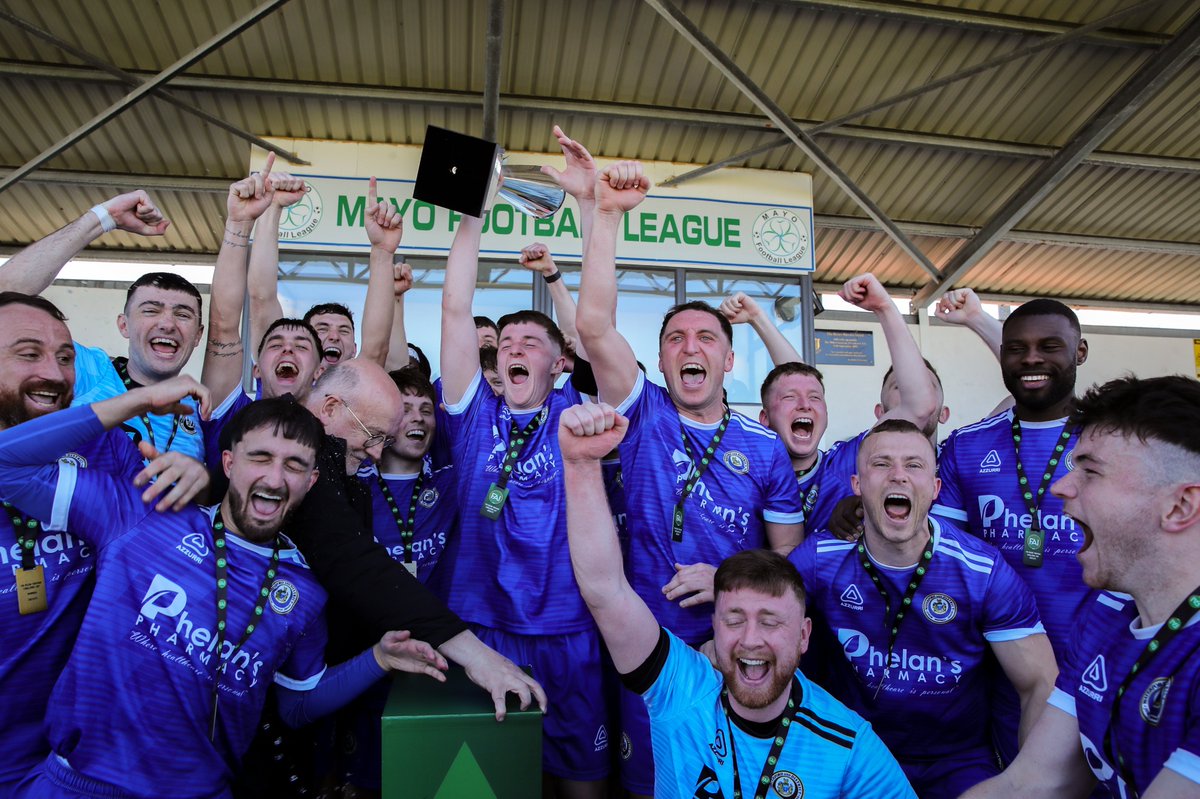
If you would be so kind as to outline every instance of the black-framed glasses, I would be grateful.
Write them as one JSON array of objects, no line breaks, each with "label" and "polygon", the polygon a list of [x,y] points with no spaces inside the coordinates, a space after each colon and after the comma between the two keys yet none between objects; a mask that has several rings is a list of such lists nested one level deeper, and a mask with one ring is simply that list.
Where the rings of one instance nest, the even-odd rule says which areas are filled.
[{"label": "black-framed glasses", "polygon": [[384,449],[389,449],[397,440],[393,437],[383,433],[373,433],[361,420],[346,401],[338,396],[333,397],[338,400],[349,413],[365,434],[366,438],[363,444],[363,449],[370,449],[378,445],[382,444]]}]

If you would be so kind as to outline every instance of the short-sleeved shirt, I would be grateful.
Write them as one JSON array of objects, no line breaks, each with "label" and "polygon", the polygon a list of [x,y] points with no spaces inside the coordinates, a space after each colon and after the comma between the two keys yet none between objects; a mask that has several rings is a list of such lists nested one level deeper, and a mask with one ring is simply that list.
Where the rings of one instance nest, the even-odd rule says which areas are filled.
[{"label": "short-sleeved shirt", "polygon": [[[21,555],[9,511],[0,515],[0,628],[0,712],[0,785],[17,781],[43,760],[50,750],[43,727],[49,697],[76,640],[92,592],[95,560],[93,547],[66,528],[66,517],[43,520],[35,535],[34,562],[43,567],[47,599],[46,611],[20,615],[15,594],[15,569],[21,568]],[[129,482],[143,467],[142,458],[122,431],[116,430],[62,455],[62,460],[83,469],[101,470]]]},{"label": "short-sleeved shirt", "polygon": [[[584,604],[571,567],[566,532],[566,501],[557,428],[562,411],[581,402],[581,397],[570,385],[552,390],[542,408],[513,412],[503,398],[494,395],[478,371],[459,403],[447,406],[447,427],[458,477],[460,510],[459,531],[448,544],[444,566],[436,582],[450,588],[445,600],[452,610],[469,622],[522,635],[556,635],[594,629],[593,619]],[[508,495],[496,521],[480,514],[490,486],[497,483],[509,445],[512,421],[522,430],[544,411],[543,421],[527,438],[507,483]]]},{"label": "short-sleeved shirt", "polygon": [[[1117,751],[1129,765],[1137,793],[1143,796],[1162,768],[1168,768],[1198,785],[1200,780],[1200,623],[1190,623],[1153,658],[1145,671],[1134,678],[1125,692],[1113,738]],[[1116,797],[1130,795],[1115,766],[1113,753],[1104,751],[1104,741],[1117,691],[1140,655],[1160,628],[1142,628],[1135,603],[1126,595],[1099,592],[1089,601],[1077,622],[1075,641],[1062,666],[1050,703],[1078,719],[1081,742],[1089,767]]]},{"label": "short-sleeved shirt", "polygon": [[707,563],[715,566],[737,551],[765,546],[765,523],[796,524],[803,522],[799,491],[786,449],[775,433],[737,412],[731,413],[726,431],[705,472],[684,503],[683,541],[675,542],[672,536],[673,513],[694,465],[682,442],[685,435],[697,462],[709,446],[719,424],[702,424],[681,416],[666,390],[649,382],[639,373],[633,392],[616,410],[629,419],[629,430],[619,448],[630,542],[627,572],[631,584],[663,626],[690,643],[705,639],[711,628],[712,605],[684,608],[666,599],[661,590],[676,573],[675,564]]},{"label": "short-sleeved shirt", "polygon": [[807,535],[826,530],[833,511],[839,502],[853,494],[850,477],[857,473],[857,457],[860,446],[868,431],[864,431],[855,437],[837,442],[827,450],[819,453],[817,464],[807,473],[798,478],[802,498]]},{"label": "short-sleeved shirt", "polygon": [[[177,451],[201,461],[206,457],[199,413],[194,409],[190,415],[148,415],[149,429],[141,418],[136,417],[125,421],[122,426],[136,446],[141,440],[151,442],[160,452]],[[73,406],[86,405],[123,394],[127,390],[110,357],[103,349],[84,346],[75,342],[76,358],[75,363],[76,379]],[[196,408],[196,402],[188,396],[183,402]]]},{"label": "short-sleeved shirt", "polygon": [[[938,463],[941,490],[931,511],[932,515],[943,518],[994,545],[1033,591],[1048,635],[1059,659],[1070,642],[1071,630],[1091,592],[1083,582],[1081,567],[1074,556],[1083,542],[1083,531],[1063,512],[1062,501],[1047,490],[1039,505],[1039,522],[1045,536],[1042,567],[1033,568],[1023,565],[1024,534],[1036,522],[1029,515],[1015,469],[1016,455],[1012,434],[1013,411],[1008,411],[952,432],[942,446]],[[1034,492],[1039,485],[1066,421],[1022,422],[1021,461]],[[1060,478],[1073,468],[1072,454],[1078,435],[1072,435],[1054,470],[1053,481]]]},{"label": "short-sleeved shirt", "polygon": [[[233,649],[251,618],[270,562],[270,549],[228,534],[228,634],[222,659],[216,653],[215,547],[212,526],[213,508],[191,507],[178,513],[160,514],[142,502],[138,490],[108,474],[58,463],[42,467],[0,467],[0,478],[33,512],[50,511],[97,550],[96,586],[71,656],[51,696],[47,716],[51,748],[80,773],[144,796],[209,797],[226,789],[255,731],[270,681],[298,690],[312,689],[324,672],[325,627],[322,612],[326,596],[297,551],[285,539],[264,612],[244,647]],[[56,413],[63,425],[76,425],[97,435],[103,431],[90,407]],[[35,421],[0,433],[0,450],[43,435]],[[216,663],[222,663],[218,725],[215,741],[209,740]],[[169,757],[149,757],[154,752],[170,753]]]},{"label": "short-sleeved shirt", "polygon": [[[1016,640],[1044,632],[1032,594],[994,548],[965,533],[942,528],[932,519],[933,556],[901,626],[886,673],[890,626],[884,601],[861,562],[856,542],[846,542],[824,533],[809,537],[788,556],[802,574],[810,604],[842,647],[842,657],[830,665],[830,688],[834,695],[868,720],[900,761],[938,758],[991,746],[986,725],[979,723],[989,715],[986,658],[990,643]],[[892,568],[871,560],[889,596],[890,612],[895,615],[916,567]]]},{"label": "short-sleeved shirt", "polygon": [[[449,541],[453,537],[458,515],[455,488],[456,477],[453,465],[434,470],[431,458],[423,459],[421,474],[381,474],[377,466],[371,464],[365,473],[359,472],[371,494],[374,537],[398,563],[406,563],[405,548],[399,524],[406,523],[415,487],[420,478],[411,549],[411,562],[415,564],[417,578],[423,583],[428,583]],[[380,486],[380,478],[385,482],[400,516],[398,521]]]},{"label": "short-sleeved shirt", "polygon": [[[771,748],[772,738],[752,735],[726,713],[721,698],[723,679],[704,656],[669,633],[669,651],[660,673],[643,695],[650,719],[655,768],[655,797],[663,799],[703,796],[730,799],[734,796],[733,756],[736,752],[742,796],[752,797]],[[916,797],[896,762],[867,722],[798,672],[796,676],[800,697],[793,721],[771,778],[771,797],[803,797],[807,799],[831,799],[835,797],[872,797],[876,799]]]}]

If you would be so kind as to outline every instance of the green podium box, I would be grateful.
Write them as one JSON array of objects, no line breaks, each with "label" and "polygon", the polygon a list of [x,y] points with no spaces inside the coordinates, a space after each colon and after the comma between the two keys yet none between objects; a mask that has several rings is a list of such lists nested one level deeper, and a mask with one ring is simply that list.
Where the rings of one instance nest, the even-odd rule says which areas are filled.
[{"label": "green podium box", "polygon": [[497,723],[491,697],[469,680],[461,668],[451,667],[443,684],[424,676],[397,674],[382,717],[382,791],[384,799],[528,799],[541,796],[542,716],[536,705],[526,711],[519,710],[519,700],[510,694],[506,721]]}]

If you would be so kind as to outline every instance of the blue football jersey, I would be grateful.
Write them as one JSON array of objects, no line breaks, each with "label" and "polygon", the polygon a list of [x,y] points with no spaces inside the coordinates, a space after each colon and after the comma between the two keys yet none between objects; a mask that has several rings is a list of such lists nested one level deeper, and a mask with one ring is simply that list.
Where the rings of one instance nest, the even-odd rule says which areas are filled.
[{"label": "blue football jersey", "polygon": [[672,540],[673,513],[694,465],[683,445],[684,433],[697,460],[710,444],[718,425],[698,423],[680,416],[666,390],[647,381],[640,372],[633,392],[616,410],[629,419],[629,430],[619,448],[630,540],[627,574],[631,584],[663,626],[690,643],[705,640],[711,628],[712,604],[686,608],[666,599],[661,590],[676,574],[675,564],[707,563],[715,566],[737,551],[766,546],[764,522],[790,524],[803,522],[799,489],[785,448],[775,433],[741,414],[732,412],[726,431],[703,476],[683,504],[684,518],[682,542]]},{"label": "blue football jersey", "polygon": [[[855,542],[846,542],[824,533],[809,538],[789,556],[803,577],[810,604],[842,647],[842,657],[830,667],[829,685],[834,695],[868,720],[900,761],[939,758],[991,747],[987,726],[980,721],[988,717],[988,690],[984,666],[989,642],[1011,641],[1044,632],[1032,593],[993,548],[968,534],[946,529],[931,521],[934,543],[933,556],[902,624],[887,668],[890,623],[882,597],[862,565]],[[889,596],[892,615],[900,604],[915,567],[891,568],[871,559]]]},{"label": "blue football jersey", "polygon": [[[426,457],[422,463],[421,488],[417,501],[411,550],[417,578],[423,583],[427,583],[436,568],[449,540],[453,537],[458,515],[455,490],[456,477],[453,466],[446,466],[434,471],[430,458]],[[388,504],[379,483],[380,471],[373,465],[363,478],[371,494],[372,500],[373,533],[376,541],[385,547],[393,559],[400,563],[405,563],[405,549],[399,525],[406,522],[418,474],[381,474],[401,515],[399,522]]]},{"label": "blue football jersey", "polygon": [[480,513],[490,486],[496,483],[508,449],[512,419],[523,430],[542,410],[513,413],[502,398],[494,395],[478,371],[459,404],[447,406],[447,427],[458,475],[460,506],[459,533],[448,542],[445,563],[437,582],[448,586],[447,604],[467,621],[507,632],[528,635],[555,635],[593,629],[595,624],[582,600],[570,563],[566,530],[566,505],[558,431],[560,413],[582,400],[571,385],[551,391],[544,407],[545,419],[527,439],[507,484],[508,495],[496,521]]},{"label": "blue football jersey", "polygon": [[[1083,539],[1083,531],[1062,511],[1062,502],[1047,490],[1039,505],[1039,524],[1045,535],[1043,565],[1034,569],[1022,564],[1025,532],[1035,523],[1028,513],[1015,468],[1016,455],[1012,438],[1012,410],[952,432],[942,446],[938,466],[942,486],[931,513],[947,519],[996,547],[1032,590],[1051,642],[1060,659],[1070,639],[1071,630],[1090,592],[1083,581],[1081,568],[1075,557]],[[1041,423],[1022,422],[1021,458],[1025,473],[1036,491],[1065,423],[1061,420]],[[1078,436],[1072,436],[1054,471],[1054,481],[1073,468],[1072,453]]]},{"label": "blue football jersey", "polygon": [[[705,657],[668,632],[671,646],[661,673],[643,696],[650,719],[655,768],[655,796],[659,799],[703,797],[730,799],[734,796],[733,759],[736,752],[742,797],[753,796],[773,740],[750,734],[727,716],[720,698],[724,680]],[[797,671],[801,694],[796,714],[772,774],[768,798],[833,799],[837,797],[903,798],[916,797],[896,762],[867,722]]]},{"label": "blue football jersey", "polygon": [[832,513],[837,504],[845,498],[853,495],[850,479],[857,471],[856,461],[859,449],[867,430],[855,437],[837,442],[827,450],[819,453],[817,464],[806,474],[799,478],[807,535],[826,530]]},{"label": "blue football jersey", "polygon": [[[103,432],[91,408],[74,408],[0,433],[0,487],[34,515],[65,516],[67,528],[96,549],[96,585],[73,651],[51,696],[47,716],[51,748],[86,777],[117,785],[136,796],[205,797],[220,794],[227,786],[256,729],[268,685],[272,680],[296,690],[312,689],[324,673],[324,593],[295,548],[285,541],[264,614],[244,647],[234,648],[252,617],[272,551],[231,535],[227,537],[229,634],[220,655],[216,651],[215,545],[212,530],[212,510],[194,506],[175,514],[156,514],[125,479],[67,464],[28,466],[48,439],[79,433],[83,439]],[[214,677],[219,668],[220,709],[215,740],[210,740]]]},{"label": "blue football jersey", "polygon": [[[17,782],[44,759],[50,750],[43,726],[51,690],[66,663],[79,631],[92,592],[95,557],[91,546],[68,530],[64,514],[43,520],[35,536],[34,561],[44,569],[48,610],[25,615],[19,614],[15,592],[15,570],[21,567],[21,555],[9,513],[3,513],[0,522],[0,639],[4,644],[0,651],[0,747],[6,754],[0,761],[0,787]],[[101,470],[128,482],[143,468],[142,459],[125,434],[118,429],[62,455],[61,460],[83,469]]]},{"label": "blue football jersey", "polygon": [[[1147,669],[1132,680],[1122,698],[1117,727],[1113,729],[1113,743],[1130,768],[1136,793],[1143,796],[1163,767],[1171,769],[1196,784],[1200,784],[1200,660],[1197,656],[1200,640],[1200,617],[1196,617],[1148,663]],[[1091,598],[1078,621],[1074,643],[1064,662],[1050,703],[1078,719],[1081,742],[1088,764],[1098,779],[1119,799],[1132,795],[1115,766],[1113,751],[1105,752],[1104,743],[1117,690],[1160,627],[1142,628],[1135,603],[1127,596],[1100,591]]]},{"label": "blue football jersey", "polygon": [[[141,441],[150,441],[160,452],[177,451],[201,461],[206,458],[199,413],[194,409],[190,415],[148,415],[149,429],[141,418],[136,417],[125,421],[122,426],[135,444]],[[75,342],[76,358],[75,362],[76,380],[73,406],[86,405],[125,393],[126,389],[109,355],[103,349],[84,346]],[[196,402],[191,397],[183,399],[184,403],[196,408]]]},{"label": "blue football jersey", "polygon": [[214,408],[208,420],[201,420],[201,426],[205,448],[204,461],[209,470],[222,470],[222,449],[220,440],[222,432],[237,412],[251,403],[253,399],[244,393],[240,385],[219,405]]},{"label": "blue football jersey", "polygon": [[624,477],[619,458],[601,460],[601,465],[604,484],[609,508],[617,534],[623,558],[627,562],[629,547],[629,537],[624,486]]}]

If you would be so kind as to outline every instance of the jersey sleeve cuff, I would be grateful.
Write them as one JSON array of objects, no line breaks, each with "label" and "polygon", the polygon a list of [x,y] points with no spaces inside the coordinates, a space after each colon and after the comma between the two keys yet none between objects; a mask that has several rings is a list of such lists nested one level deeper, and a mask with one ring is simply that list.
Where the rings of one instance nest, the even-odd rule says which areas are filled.
[{"label": "jersey sleeve cuff", "polygon": [[945,518],[963,522],[968,522],[968,516],[965,511],[953,508],[943,505],[935,503],[931,508],[930,512],[935,515],[941,516]]},{"label": "jersey sleeve cuff", "polygon": [[78,468],[75,464],[60,462],[58,466],[58,476],[49,525],[50,529],[64,531],[68,529],[69,513],[78,475]]},{"label": "jersey sleeve cuff", "polygon": [[309,691],[315,688],[325,673],[327,669],[323,666],[320,671],[310,677],[303,679],[295,679],[287,676],[280,672],[276,672],[274,679],[275,683],[285,688],[295,691]]},{"label": "jersey sleeve cuff", "polygon": [[467,411],[480,387],[482,380],[482,370],[480,369],[475,372],[474,376],[468,385],[461,399],[455,404],[446,403],[445,408],[446,412],[451,415],[461,415]]},{"label": "jersey sleeve cuff", "polygon": [[242,392],[242,387],[238,383],[228,396],[223,400],[219,406],[212,411],[210,418],[213,420],[221,419],[228,413]]},{"label": "jersey sleeve cuff", "polygon": [[1049,705],[1055,707],[1071,716],[1073,718],[1077,718],[1076,706],[1076,702],[1075,698],[1061,689],[1056,687],[1053,690],[1047,701]]},{"label": "jersey sleeve cuff", "polygon": [[762,513],[764,521],[772,523],[783,524],[800,524],[806,522],[803,511],[788,513],[766,510]]},{"label": "jersey sleeve cuff", "polygon": [[1168,758],[1164,764],[1164,768],[1169,768],[1194,783],[1200,784],[1200,755],[1191,752],[1181,748],[1175,750]]},{"label": "jersey sleeve cuff", "polygon": [[1005,642],[1023,639],[1033,635],[1046,633],[1043,623],[1039,622],[1033,627],[1003,629],[1005,630],[984,631],[984,639],[993,643]]},{"label": "jersey sleeve cuff", "polygon": [[618,413],[624,416],[628,416],[628,412],[631,407],[641,396],[644,390],[645,380],[645,374],[638,368],[638,374],[633,387],[630,393],[615,409]]}]

